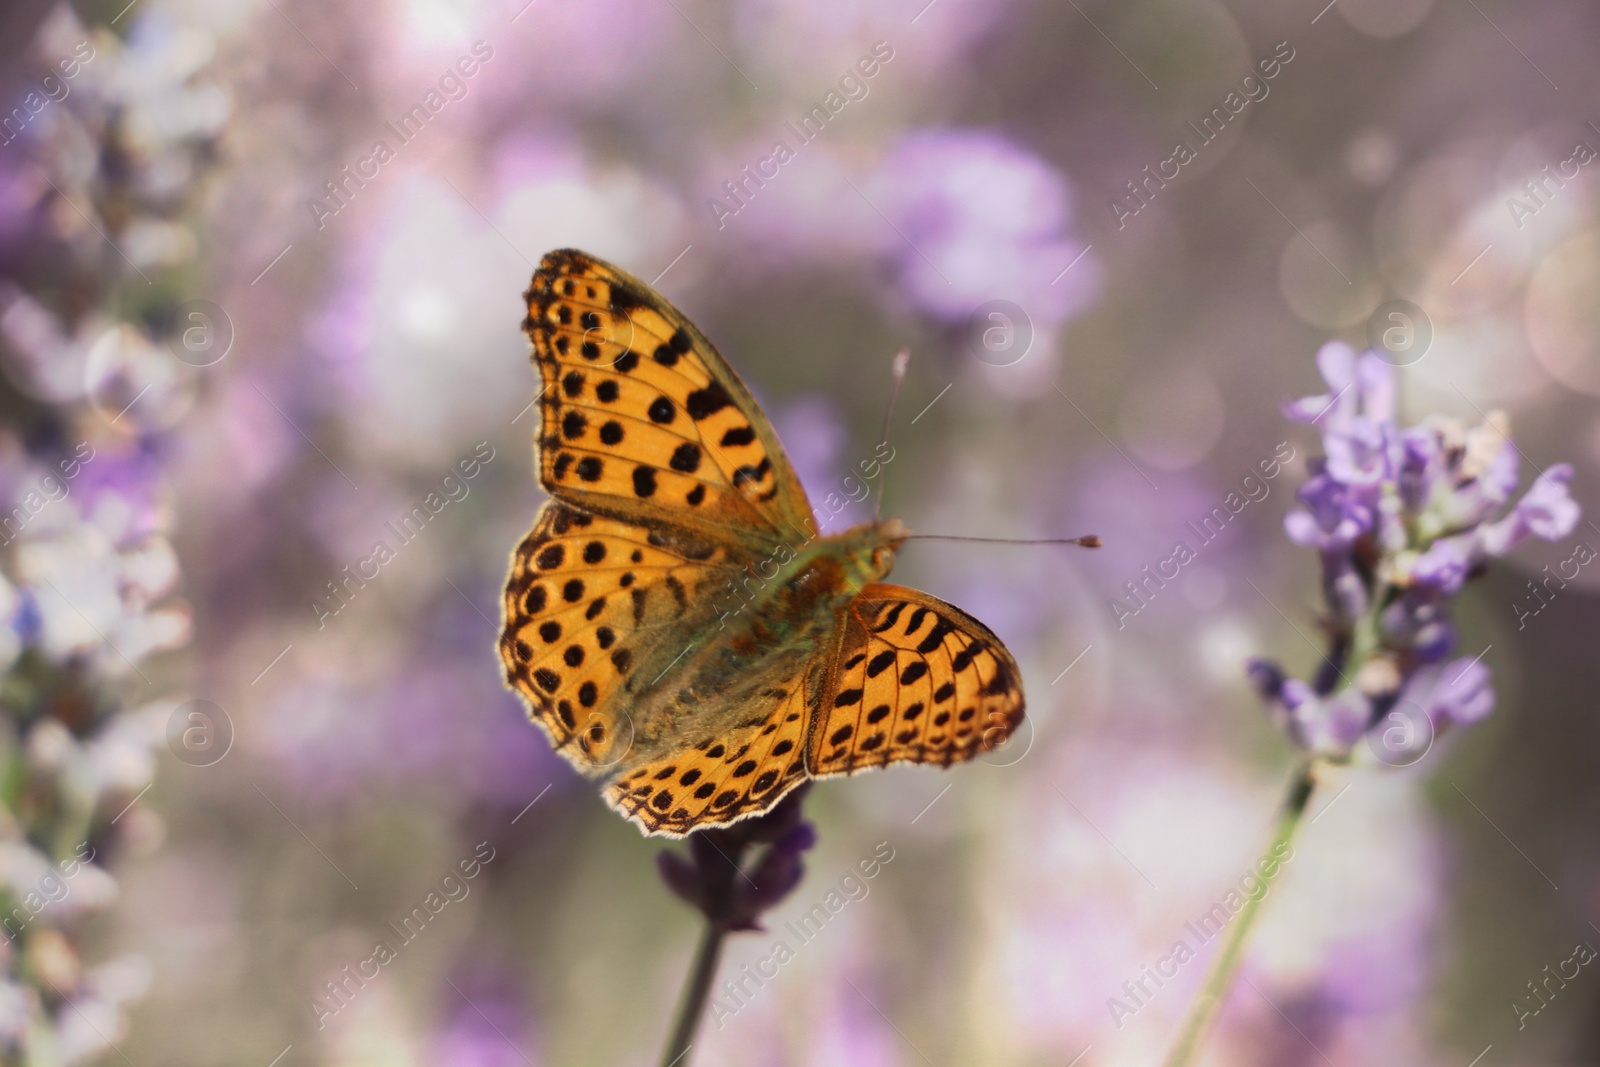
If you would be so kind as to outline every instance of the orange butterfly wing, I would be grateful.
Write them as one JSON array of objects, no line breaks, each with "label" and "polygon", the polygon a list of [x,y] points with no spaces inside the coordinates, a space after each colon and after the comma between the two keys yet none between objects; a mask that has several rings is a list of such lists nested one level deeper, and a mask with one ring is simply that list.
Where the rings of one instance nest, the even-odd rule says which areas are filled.
[{"label": "orange butterfly wing", "polygon": [[708,601],[721,591],[723,550],[687,554],[681,544],[651,535],[647,529],[549,501],[514,554],[503,602],[505,624],[500,649],[508,684],[523,696],[532,718],[546,730],[555,749],[585,774],[600,775],[625,765],[642,725],[632,719],[632,706],[682,647],[670,639],[691,603]]},{"label": "orange butterfly wing", "polygon": [[738,376],[699,330],[647,284],[580,251],[559,249],[544,256],[527,292],[527,329],[541,376],[540,480],[551,495],[586,510],[641,524],[713,529],[736,544],[769,543],[809,529],[812,519],[806,496],[765,416]]},{"label": "orange butterfly wing", "polygon": [[814,666],[791,686],[769,690],[748,719],[732,730],[704,739],[693,746],[632,769],[604,789],[606,801],[649,834],[680,836],[700,826],[722,826],[766,811],[786,793],[806,779],[806,739],[820,695],[823,668]]},{"label": "orange butterfly wing", "polygon": [[833,678],[813,724],[808,747],[808,770],[813,777],[844,774],[897,762],[950,764],[965,761],[1002,744],[1024,719],[1024,698],[1019,667],[998,637],[968,613],[929,594],[893,584],[875,583],[867,585],[845,613]]}]

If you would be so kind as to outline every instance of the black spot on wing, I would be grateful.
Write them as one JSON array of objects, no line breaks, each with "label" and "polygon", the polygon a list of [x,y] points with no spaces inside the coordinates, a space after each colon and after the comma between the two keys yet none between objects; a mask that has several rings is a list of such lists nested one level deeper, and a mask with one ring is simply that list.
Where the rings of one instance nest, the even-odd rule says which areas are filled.
[{"label": "black spot on wing", "polygon": [[685,442],[676,448],[670,460],[670,465],[673,470],[687,474],[692,474],[698,469],[702,458],[700,446],[692,442]]},{"label": "black spot on wing", "polygon": [[652,496],[656,491],[657,487],[656,472],[654,468],[642,464],[635,467],[632,476],[633,488],[637,497],[644,498]]},{"label": "black spot on wing", "polygon": [[624,283],[617,280],[612,280],[609,285],[609,298],[610,309],[614,315],[624,316],[630,311],[636,308],[646,306],[647,302],[643,295]]},{"label": "black spot on wing", "polygon": [[707,418],[733,403],[732,399],[720,382],[713,381],[705,387],[691,392],[685,400],[685,409],[696,422]]},{"label": "black spot on wing", "polygon": [[771,469],[770,458],[764,457],[756,466],[744,465],[735,470],[732,480],[734,486],[739,487],[748,482],[762,480]]},{"label": "black spot on wing", "polygon": [[882,633],[894,626],[906,606],[904,600],[893,604],[886,613],[879,617],[871,628],[873,633]]},{"label": "black spot on wing", "polygon": [[953,624],[941,617],[936,616],[937,620],[931,631],[916,647],[917,651],[925,655],[939,647],[943,642],[945,637],[955,629]]}]

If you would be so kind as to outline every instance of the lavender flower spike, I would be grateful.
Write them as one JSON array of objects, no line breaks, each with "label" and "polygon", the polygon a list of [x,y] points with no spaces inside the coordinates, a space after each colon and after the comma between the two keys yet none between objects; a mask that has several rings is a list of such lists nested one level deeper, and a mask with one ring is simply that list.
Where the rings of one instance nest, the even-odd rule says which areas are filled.
[{"label": "lavender flower spike", "polygon": [[1455,630],[1448,617],[1449,602],[1484,566],[1533,536],[1554,541],[1572,533],[1581,511],[1568,492],[1573,467],[1560,463],[1541,473],[1513,506],[1519,456],[1504,416],[1495,412],[1474,428],[1438,415],[1406,428],[1398,424],[1395,368],[1379,357],[1333,341],[1318,352],[1318,367],[1329,391],[1285,404],[1286,417],[1318,427],[1325,455],[1310,461],[1311,476],[1298,492],[1299,505],[1285,517],[1285,531],[1291,541],[1320,551],[1330,646],[1312,682],[1297,681],[1275,665],[1255,660],[1247,668],[1258,691],[1295,746],[1315,755],[1345,761],[1358,742],[1397,712],[1417,710],[1431,730],[1479,721],[1493,709],[1494,697],[1488,666],[1466,657],[1447,662],[1456,652]]}]

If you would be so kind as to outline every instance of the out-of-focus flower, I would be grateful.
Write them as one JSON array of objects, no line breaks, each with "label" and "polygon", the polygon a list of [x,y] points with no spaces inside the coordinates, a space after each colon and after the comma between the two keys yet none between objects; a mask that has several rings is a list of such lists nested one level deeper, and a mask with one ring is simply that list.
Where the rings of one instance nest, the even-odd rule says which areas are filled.
[{"label": "out-of-focus flower", "polygon": [[37,163],[52,179],[40,184],[53,236],[68,243],[82,263],[111,271],[168,269],[193,260],[199,244],[182,219],[202,174],[215,160],[215,146],[232,108],[223,89],[197,76],[214,54],[214,40],[207,31],[174,21],[158,12],[134,19],[124,39],[104,29],[86,29],[67,8],[60,8],[40,33],[41,53],[51,56],[72,55],[81,62],[63,103],[40,114]]},{"label": "out-of-focus flower", "polygon": [[[266,737],[266,747],[295,791],[324,803],[345,803],[373,789],[412,791],[418,781],[439,783],[439,802],[476,802],[515,813],[531,800],[530,783],[553,781],[557,792],[578,787],[580,781],[528,724],[525,710],[474,659],[442,642],[424,650],[410,649],[357,670],[347,662],[344,671],[310,669],[302,679],[284,689]],[[473,731],[460,730],[459,708],[465,704],[482,710],[482,723]]]},{"label": "out-of-focus flower", "polygon": [[[0,916],[26,967],[7,951],[0,964],[17,982],[0,980],[0,1047],[22,1050],[28,1063],[80,1063],[109,1049],[127,1030],[123,1007],[148,985],[147,966],[135,957],[85,968],[76,936],[83,918],[111,906],[120,895],[116,879],[92,860],[100,849],[116,845],[120,829],[107,822],[150,782],[171,703],[133,705],[122,697],[123,688],[144,684],[142,664],[157,652],[183,644],[189,633],[187,612],[166,599],[178,578],[176,560],[165,536],[166,512],[152,502],[158,480],[137,460],[131,464],[109,444],[44,460],[17,459],[0,500],[4,544],[0,544],[0,682],[10,694],[0,738],[9,742],[19,795],[33,800],[16,811],[0,808]],[[58,414],[67,425],[87,426],[81,405]],[[0,454],[21,455],[14,441],[4,440]]]},{"label": "out-of-focus flower", "polygon": [[172,703],[129,698],[154,683],[143,665],[189,640],[189,610],[172,596],[180,576],[171,533],[162,433],[187,411],[196,391],[194,369],[165,352],[151,326],[171,318],[179,284],[160,273],[192,261],[198,248],[186,218],[229,108],[225,94],[196,75],[211,56],[211,35],[169,21],[162,12],[136,14],[116,33],[86,27],[64,6],[48,19],[35,45],[68,87],[24,129],[0,186],[20,222],[0,226],[9,273],[0,280],[0,368],[13,385],[4,406],[27,431],[0,434],[0,689],[7,695],[0,719],[0,754],[8,783],[0,813],[0,1057],[10,1063],[72,1065],[100,1056],[121,1041],[127,1030],[125,1006],[150,984],[150,967],[136,956],[99,963],[85,922],[118,900],[119,884],[104,862],[127,844],[137,817],[117,822],[151,781]]},{"label": "out-of-focus flower", "polygon": [[[659,874],[674,893],[701,911],[710,923],[726,931],[760,931],[759,917],[786,897],[798,884],[804,872],[802,854],[816,843],[815,829],[801,817],[801,802],[808,787],[802,784],[766,814],[720,828],[698,831],[689,837],[690,859],[670,851],[658,854]],[[741,876],[741,860],[748,849],[760,845],[769,847]]]},{"label": "out-of-focus flower", "polygon": [[0,1041],[14,1044],[21,1041],[25,1034],[29,1020],[36,1010],[37,997],[32,991],[8,981],[0,983]]},{"label": "out-of-focus flower", "polygon": [[870,495],[857,471],[847,466],[854,457],[844,456],[848,434],[834,403],[822,396],[806,395],[773,410],[773,421],[793,465],[812,501],[819,532],[826,533],[845,528],[865,519]]},{"label": "out-of-focus flower", "polygon": [[1069,231],[1072,221],[1071,188],[1065,177],[1044,161],[1003,136],[990,131],[930,129],[908,136],[896,147],[877,178],[881,205],[895,224],[891,247],[899,280],[912,301],[935,318],[960,324],[983,302],[1000,298],[1017,303],[1041,330],[1058,325],[1081,311],[1099,291],[1098,267],[1091,257],[1080,260],[1086,246]]},{"label": "out-of-focus flower", "polygon": [[1313,682],[1291,678],[1277,665],[1257,659],[1248,666],[1251,679],[1293,741],[1311,752],[1341,758],[1392,711],[1419,711],[1431,729],[1477,721],[1489,714],[1495,702],[1487,668],[1477,658],[1452,658],[1456,643],[1447,603],[1491,559],[1503,556],[1531,536],[1556,541],[1574,530],[1581,512],[1566,490],[1572,467],[1561,463],[1541,473],[1520,500],[1510,505],[1517,483],[1518,454],[1504,417],[1495,412],[1473,428],[1436,415],[1411,428],[1398,425],[1394,367],[1379,357],[1334,341],[1320,349],[1317,363],[1330,391],[1286,404],[1285,415],[1320,428],[1325,455],[1310,462],[1311,476],[1299,492],[1300,507],[1286,515],[1285,529],[1292,541],[1320,551],[1331,648]]},{"label": "out-of-focus flower", "polygon": [[[866,109],[893,108],[899,100],[945,93],[961,80],[968,54],[980,50],[1027,8],[1011,0],[948,0],[914,21],[914,47],[906,31],[909,15],[893,5],[860,4],[851,0],[830,0],[798,5],[777,0],[744,0],[730,7],[733,26],[741,50],[734,58],[764,72],[763,93],[771,80],[779,82],[777,91],[811,106],[829,90],[849,92],[854,86],[818,80],[823,71],[853,79],[859,87],[848,106]],[[880,60],[891,47],[892,59],[879,65],[871,78],[858,78],[861,60],[875,54]],[[879,95],[895,101],[879,103]]]},{"label": "out-of-focus flower", "polygon": [[527,1012],[511,981],[505,977],[480,968],[452,981],[443,993],[449,1006],[443,1024],[432,1037],[433,1055],[429,1061],[442,1067],[526,1067],[532,1062],[526,1050]]},{"label": "out-of-focus flower", "polygon": [[[882,999],[883,991],[862,978],[852,984],[836,983],[823,1014],[804,1063],[811,1067],[847,1063],[854,1067],[897,1067],[908,1062],[899,1037],[872,1004]],[[870,992],[857,992],[865,984]]]},{"label": "out-of-focus flower", "polygon": [[0,282],[0,336],[10,357],[3,364],[7,378],[29,395],[47,402],[64,402],[82,397],[86,389],[88,352],[93,340],[104,332],[108,321],[94,314],[84,316],[70,333],[55,314],[15,285]]},{"label": "out-of-focus flower", "polygon": [[175,555],[160,529],[162,521],[146,474],[117,457],[109,445],[96,448],[84,444],[76,454],[49,464],[30,465],[22,489],[9,511],[5,539],[10,556],[10,577],[0,609],[12,600],[12,641],[35,649],[54,663],[83,658],[112,676],[138,672],[137,664],[152,653],[182,645],[190,635],[187,609],[166,599],[178,576]]}]

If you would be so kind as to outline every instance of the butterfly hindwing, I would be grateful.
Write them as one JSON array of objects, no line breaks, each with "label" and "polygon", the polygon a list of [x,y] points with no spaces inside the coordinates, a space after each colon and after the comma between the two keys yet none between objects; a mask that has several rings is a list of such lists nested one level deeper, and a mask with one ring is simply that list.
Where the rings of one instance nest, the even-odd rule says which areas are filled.
[{"label": "butterfly hindwing", "polygon": [[806,778],[805,738],[820,691],[820,684],[810,684],[823,673],[815,668],[800,680],[764,691],[762,698],[747,707],[751,714],[735,728],[683,745],[678,752],[629,769],[605,788],[605,801],[648,833],[678,837],[700,826],[722,826],[765,811]]},{"label": "butterfly hindwing", "polygon": [[832,684],[822,698],[810,738],[808,770],[816,778],[899,762],[934,762],[945,766],[971,759],[1002,744],[1022,721],[1024,702],[1019,668],[998,637],[969,614],[925,592],[886,583],[868,584],[846,612]]},{"label": "butterfly hindwing", "polygon": [[542,377],[541,479],[547,491],[586,510],[641,521],[721,528],[743,541],[764,530],[784,533],[811,520],[809,505],[773,431],[746,387],[706,338],[651,287],[619,269],[572,249],[545,255],[527,291],[527,328]]},{"label": "butterfly hindwing", "polygon": [[626,760],[639,727],[630,713],[637,694],[680,652],[673,635],[706,624],[710,592],[719,581],[720,550],[705,545],[687,549],[681,541],[668,541],[639,526],[588,513],[551,500],[514,554],[504,600],[505,623],[500,648],[509,683],[528,701],[531,716],[546,729],[555,748],[585,773],[602,774]]}]

